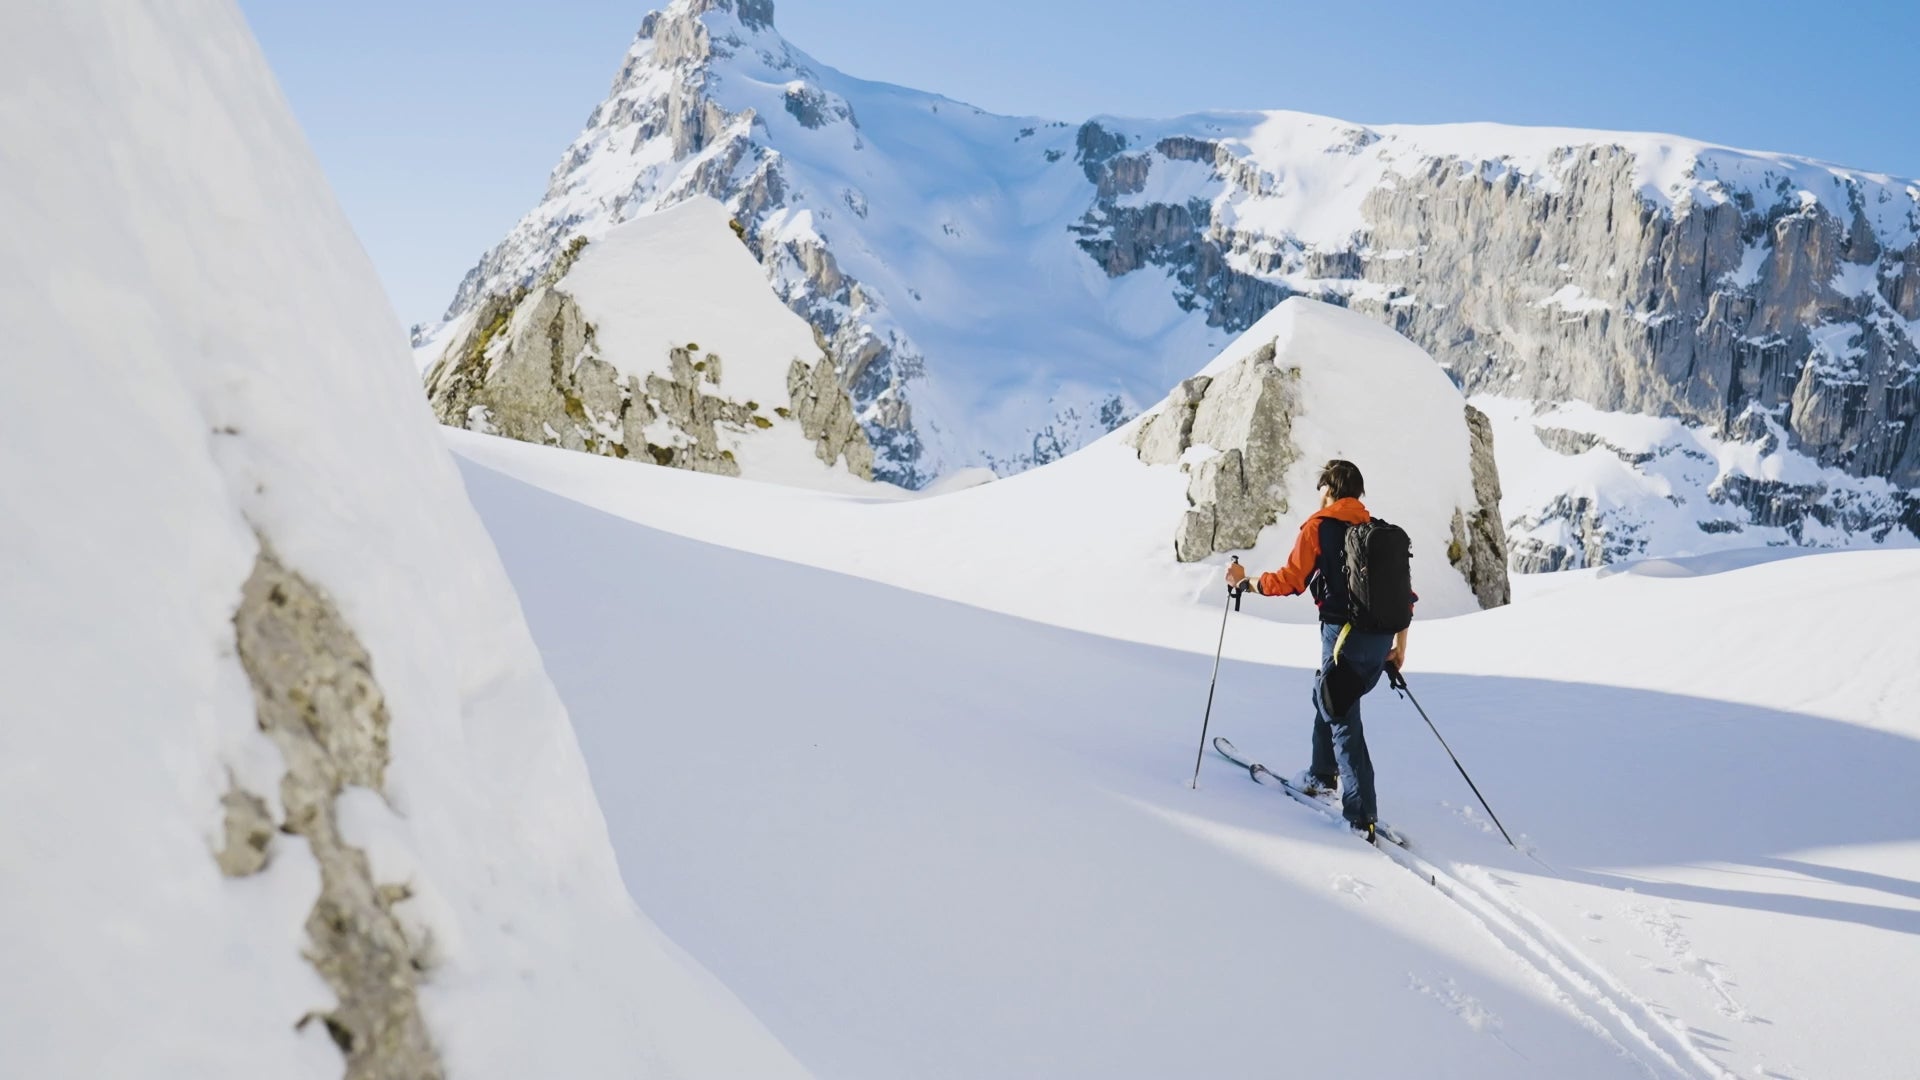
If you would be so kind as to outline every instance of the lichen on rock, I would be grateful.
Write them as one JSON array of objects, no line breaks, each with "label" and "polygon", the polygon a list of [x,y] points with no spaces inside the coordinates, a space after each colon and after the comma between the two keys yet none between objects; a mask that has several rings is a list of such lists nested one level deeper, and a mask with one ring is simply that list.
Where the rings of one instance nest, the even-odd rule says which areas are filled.
[{"label": "lichen on rock", "polygon": [[[318,1019],[347,1058],[347,1080],[437,1080],[445,1074],[420,1011],[416,991],[427,967],[426,943],[411,940],[392,908],[407,895],[404,885],[376,883],[366,854],[341,837],[335,801],[349,785],[382,793],[389,760],[389,714],[368,653],[325,593],[281,563],[264,540],[233,620],[241,663],[252,685],[258,725],[277,745],[286,767],[279,793],[286,817],[280,828],[305,840],[320,870],[321,891],[306,921],[306,957],[336,995],[333,1008],[313,1011],[299,1024]],[[254,872],[265,863],[264,843],[257,861],[249,853],[267,815],[264,799],[237,789],[226,796],[228,843],[218,858],[224,872]]]}]

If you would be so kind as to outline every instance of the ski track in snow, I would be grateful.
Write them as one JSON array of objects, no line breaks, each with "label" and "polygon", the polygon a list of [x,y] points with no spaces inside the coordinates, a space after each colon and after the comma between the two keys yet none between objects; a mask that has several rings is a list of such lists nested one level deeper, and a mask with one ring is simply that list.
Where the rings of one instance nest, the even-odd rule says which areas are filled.
[{"label": "ski track in snow", "polygon": [[[1444,868],[1411,850],[1387,842],[1372,845],[1389,859],[1435,888],[1456,910],[1532,975],[1549,996],[1578,1016],[1585,1027],[1637,1063],[1650,1077],[1732,1078],[1667,1010],[1629,991],[1620,980],[1575,947],[1544,920],[1504,892],[1493,875],[1480,866],[1446,861]],[[1252,774],[1256,783],[1272,787],[1342,830],[1347,826],[1333,806],[1298,796],[1284,786],[1259,779],[1264,768]]]},{"label": "ski track in snow", "polygon": [[1449,874],[1410,852],[1384,849],[1391,859],[1428,878],[1522,961],[1530,965],[1571,999],[1584,1001],[1593,1008],[1581,1012],[1612,1032],[1616,1029],[1651,1052],[1657,1061],[1678,1075],[1688,1077],[1732,1078],[1734,1074],[1722,1067],[1694,1039],[1686,1026],[1660,1005],[1634,994],[1615,976],[1580,950],[1544,919],[1508,895],[1491,872],[1473,864],[1448,863]]}]

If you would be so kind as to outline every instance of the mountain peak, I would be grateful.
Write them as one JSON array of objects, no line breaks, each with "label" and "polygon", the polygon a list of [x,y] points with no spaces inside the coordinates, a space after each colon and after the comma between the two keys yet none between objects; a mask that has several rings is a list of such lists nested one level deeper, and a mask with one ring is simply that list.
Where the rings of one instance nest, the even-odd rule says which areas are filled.
[{"label": "mountain peak", "polygon": [[[674,0],[663,10],[649,14],[646,25],[652,25],[657,17],[669,19],[699,18],[710,13],[720,13],[731,17],[746,29],[758,31],[772,30],[774,23],[774,0]],[[644,29],[641,36],[647,36]]]}]

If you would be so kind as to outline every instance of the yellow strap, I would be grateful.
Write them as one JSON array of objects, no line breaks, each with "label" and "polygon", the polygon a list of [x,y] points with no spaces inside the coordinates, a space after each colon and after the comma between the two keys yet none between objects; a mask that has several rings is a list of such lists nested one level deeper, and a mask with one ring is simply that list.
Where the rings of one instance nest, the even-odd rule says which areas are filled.
[{"label": "yellow strap", "polygon": [[1336,640],[1332,653],[1332,662],[1337,664],[1341,650],[1352,628],[1352,624],[1349,622],[1344,624]]}]

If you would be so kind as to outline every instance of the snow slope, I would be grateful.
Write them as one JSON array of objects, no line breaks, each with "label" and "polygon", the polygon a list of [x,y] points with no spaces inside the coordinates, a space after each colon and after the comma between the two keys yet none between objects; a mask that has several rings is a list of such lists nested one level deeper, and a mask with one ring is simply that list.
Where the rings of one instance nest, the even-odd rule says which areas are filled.
[{"label": "snow slope", "polygon": [[[1907,1007],[1920,982],[1920,816],[1908,792],[1920,759],[1920,629],[1882,597],[1920,591],[1920,552],[1653,562],[1623,573],[1553,575],[1539,595],[1495,612],[1415,623],[1413,689],[1532,858],[1506,848],[1414,712],[1382,691],[1366,703],[1384,814],[1413,836],[1424,860],[1412,874],[1208,754],[1198,792],[1187,789],[1220,611],[1219,566],[1195,567],[1184,591],[1126,561],[1098,483],[1108,443],[1016,478],[916,502],[867,507],[830,496],[616,464],[452,431],[472,495],[500,548],[576,724],[635,896],[817,1073],[839,1076],[1043,1076],[1902,1077],[1920,1051]],[[1305,601],[1253,601],[1230,624],[1211,728],[1277,768],[1297,768],[1306,752],[1312,629],[1253,616],[1298,615]]]},{"label": "snow slope", "polygon": [[0,1074],[24,1077],[339,1077],[343,1058],[323,1024],[300,1021],[336,1006],[328,986],[302,956],[321,875],[304,836],[266,831],[268,863],[249,877],[221,875],[222,797],[232,785],[258,794],[277,820],[286,760],[258,725],[249,677],[236,653],[235,611],[263,543],[329,597],[367,654],[391,722],[383,790],[347,789],[336,804],[345,841],[368,857],[373,881],[411,892],[391,907],[425,967],[418,1003],[446,1076],[798,1076],[802,1071],[737,1000],[638,911],[624,888],[577,744],[505,576],[420,399],[400,328],[236,9],[226,1],[93,5],[32,1],[10,6],[0,59],[0,309],[13,352],[0,370],[0,396],[15,407],[0,439],[1,682],[7,687],[0,747]]}]

